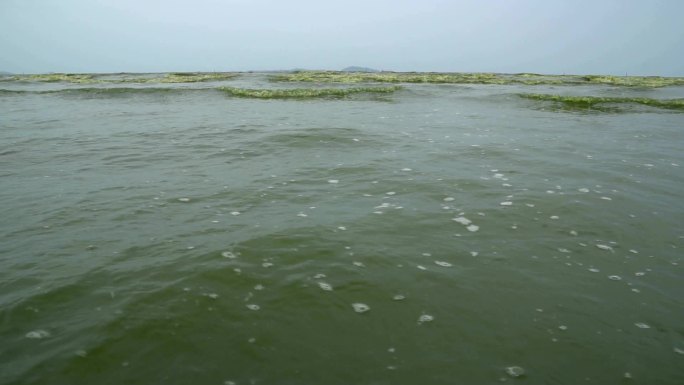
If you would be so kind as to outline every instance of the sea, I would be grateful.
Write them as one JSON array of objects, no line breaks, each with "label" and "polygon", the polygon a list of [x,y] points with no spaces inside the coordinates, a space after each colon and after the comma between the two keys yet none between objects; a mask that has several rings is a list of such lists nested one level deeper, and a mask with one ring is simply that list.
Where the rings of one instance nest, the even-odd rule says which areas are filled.
[{"label": "sea", "polygon": [[343,84],[273,83],[267,73],[243,73],[231,80],[170,84],[83,84],[7,81],[0,85],[0,384],[198,384],[202,385],[395,384],[684,384],[684,113],[632,104],[615,109],[565,108],[557,103],[520,98],[519,93],[664,98],[684,98],[684,86],[650,89],[592,85],[405,84],[393,94],[314,99],[256,99],[228,96],[219,86],[257,88],[348,87]]}]

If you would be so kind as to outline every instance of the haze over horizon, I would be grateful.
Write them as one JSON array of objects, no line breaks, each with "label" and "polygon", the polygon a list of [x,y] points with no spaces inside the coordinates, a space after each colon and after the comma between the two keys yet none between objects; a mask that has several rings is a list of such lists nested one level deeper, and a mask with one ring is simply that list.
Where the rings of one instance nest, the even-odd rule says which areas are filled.
[{"label": "haze over horizon", "polygon": [[243,71],[283,70],[296,68],[317,69],[341,69],[348,66],[361,66],[392,71],[408,71],[590,74],[684,76],[684,29],[681,22],[684,2],[675,0],[638,1],[622,0],[555,2],[536,0],[445,1],[427,0],[420,3],[404,0],[325,2],[306,0],[289,1],[259,0],[136,1],[130,0],[67,0],[56,2],[33,0],[4,0],[0,6],[0,70],[16,73],[79,72]]}]

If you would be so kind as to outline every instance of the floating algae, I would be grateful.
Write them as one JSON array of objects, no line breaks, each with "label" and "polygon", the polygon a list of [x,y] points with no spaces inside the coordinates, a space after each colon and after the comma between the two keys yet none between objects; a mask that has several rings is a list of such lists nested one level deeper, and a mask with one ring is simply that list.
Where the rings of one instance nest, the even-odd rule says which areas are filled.
[{"label": "floating algae", "polygon": [[391,87],[364,87],[342,88],[309,88],[287,89],[251,89],[228,87],[219,87],[218,89],[231,96],[246,98],[271,99],[300,99],[323,98],[343,98],[355,94],[361,94],[365,93],[372,94],[385,94],[392,93],[402,88],[396,85]]},{"label": "floating algae", "polygon": [[448,84],[497,84],[501,85],[510,84],[535,85],[581,85],[602,84],[616,86],[651,88],[684,85],[684,77],[633,76],[565,75],[547,75],[528,73],[511,74],[489,73],[424,73],[380,72],[374,73],[323,71],[298,71],[292,73],[273,75],[270,80],[280,82],[309,82],[332,83],[359,83],[368,82],[391,83],[425,83]]},{"label": "floating algae", "polygon": [[[509,84],[513,83],[524,84],[563,84],[563,80],[557,77],[542,76],[532,79],[528,77],[518,77],[514,75],[487,73],[407,73],[390,72],[370,73],[356,73],[329,71],[302,71],[288,74],[281,74],[273,76],[269,79],[278,82],[310,82],[333,83],[360,83],[367,82],[390,83],[425,83],[448,84]],[[573,77],[577,81],[582,81],[577,77]]]},{"label": "floating algae", "polygon": [[90,74],[54,73],[48,74],[34,74],[3,77],[2,81],[42,82],[56,82],[82,84],[106,84],[129,83],[186,83],[229,80],[239,75],[232,73],[220,73],[169,73],[162,76],[152,76],[150,77],[140,76],[117,78],[107,78],[108,75]]},{"label": "floating algae", "polygon": [[609,104],[639,104],[657,108],[676,110],[684,110],[684,99],[661,99],[643,98],[621,97],[606,97],[584,96],[567,96],[547,94],[525,94],[517,94],[523,98],[541,101],[548,101],[558,103],[565,107],[571,108],[594,109],[601,110],[602,105]]}]

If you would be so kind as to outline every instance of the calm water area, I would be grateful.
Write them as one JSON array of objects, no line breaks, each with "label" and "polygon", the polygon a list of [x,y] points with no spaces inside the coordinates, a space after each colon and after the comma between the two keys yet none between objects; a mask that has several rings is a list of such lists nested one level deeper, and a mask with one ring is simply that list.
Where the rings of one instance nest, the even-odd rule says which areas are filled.
[{"label": "calm water area", "polygon": [[275,384],[684,384],[684,113],[643,106],[624,106],[621,111],[567,110],[548,102],[519,98],[518,92],[662,98],[684,97],[684,88],[639,89],[605,86],[556,86],[407,84],[394,94],[337,99],[265,100],[231,97],[214,88],[221,85],[252,88],[303,87],[347,87],[342,85],[270,83],[265,73],[246,73],[228,81],[180,84],[100,85],[0,81],[0,384],[203,384],[212,385]]}]

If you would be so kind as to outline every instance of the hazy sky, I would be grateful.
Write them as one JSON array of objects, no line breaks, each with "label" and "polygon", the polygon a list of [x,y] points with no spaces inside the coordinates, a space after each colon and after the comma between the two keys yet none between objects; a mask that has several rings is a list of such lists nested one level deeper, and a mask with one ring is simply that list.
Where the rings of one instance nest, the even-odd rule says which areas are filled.
[{"label": "hazy sky", "polygon": [[319,69],[339,69],[352,65],[399,71],[465,71],[567,73],[584,74],[595,73],[684,76],[684,0],[364,0],[329,1],[314,0],[0,0],[0,71],[20,72],[125,72],[266,70],[300,68]]}]

